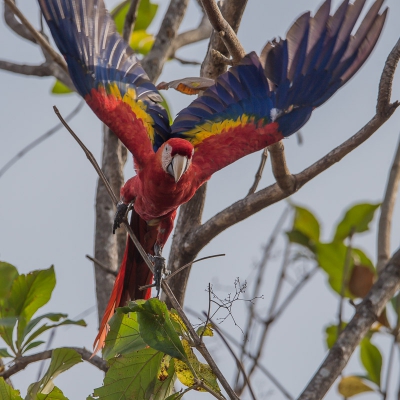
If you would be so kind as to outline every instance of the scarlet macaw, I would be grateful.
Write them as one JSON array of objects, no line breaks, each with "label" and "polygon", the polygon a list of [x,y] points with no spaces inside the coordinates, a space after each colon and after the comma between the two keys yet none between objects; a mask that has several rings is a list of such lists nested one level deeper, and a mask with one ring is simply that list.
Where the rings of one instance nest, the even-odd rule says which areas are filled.
[{"label": "scarlet macaw", "polygon": [[[356,0],[354,5],[345,0],[334,14],[330,17],[330,0],[324,2],[314,17],[308,12],[299,17],[289,30],[286,39],[273,40],[266,45],[259,56],[254,52],[248,53],[241,62],[222,75],[201,96],[180,112],[171,127],[166,112],[160,105],[161,97],[141,66],[132,50],[116,31],[115,25],[102,0],[38,0],[57,46],[66,59],[71,77],[79,93],[96,114],[118,137],[133,155],[136,175],[127,181],[122,188],[114,230],[118,227],[129,203],[135,201],[130,224],[148,254],[159,255],[172,230],[177,208],[192,198],[198,188],[210,178],[212,174],[244,156],[264,148],[296,132],[307,122],[313,110],[327,100],[356,73],[372,51],[380,35],[388,10],[379,13],[383,0],[376,0],[361,23],[355,34],[350,35],[366,1]],[[139,287],[151,283],[152,275],[128,237],[125,254],[95,342],[95,353],[102,347],[107,331],[107,324],[116,309],[130,299],[150,298],[150,289],[139,291]]]}]

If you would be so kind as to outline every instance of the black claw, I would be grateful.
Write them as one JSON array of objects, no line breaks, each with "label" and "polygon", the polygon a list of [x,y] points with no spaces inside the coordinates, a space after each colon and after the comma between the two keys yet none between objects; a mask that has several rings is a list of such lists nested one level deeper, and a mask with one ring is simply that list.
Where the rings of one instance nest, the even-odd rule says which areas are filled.
[{"label": "black claw", "polygon": [[117,209],[115,214],[113,228],[113,234],[115,234],[116,229],[118,229],[123,221],[123,219],[124,219],[128,209],[128,205],[124,203],[121,201],[119,201],[117,205]]}]

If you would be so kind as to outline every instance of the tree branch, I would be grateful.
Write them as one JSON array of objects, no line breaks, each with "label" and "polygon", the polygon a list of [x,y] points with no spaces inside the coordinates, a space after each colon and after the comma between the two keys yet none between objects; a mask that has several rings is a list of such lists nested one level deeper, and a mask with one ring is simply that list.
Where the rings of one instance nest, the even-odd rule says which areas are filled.
[{"label": "tree branch", "polygon": [[36,30],[25,17],[22,13],[12,1],[13,0],[4,0],[5,2],[10,8],[15,15],[20,19],[22,23],[27,29],[35,39],[36,42],[45,50],[49,53],[55,62],[61,66],[64,71],[68,73],[68,69],[66,63],[59,53],[57,53],[43,36],[43,35]]},{"label": "tree branch", "polygon": [[271,156],[271,162],[273,173],[278,185],[282,190],[284,192],[293,193],[296,186],[296,181],[294,176],[290,172],[287,166],[284,150],[284,145],[282,140],[272,145],[268,146],[268,151]]},{"label": "tree branch", "polygon": [[184,32],[178,35],[172,43],[168,53],[168,58],[176,58],[175,55],[176,51],[182,47],[204,40],[210,37],[212,32],[212,28],[207,16],[203,15],[200,23],[197,28]]},{"label": "tree branch", "polygon": [[130,6],[125,18],[123,30],[123,36],[124,40],[128,43],[137,17],[137,13],[139,4],[139,0],[131,0]]},{"label": "tree branch", "polygon": [[400,250],[398,250],[391,259],[368,294],[357,308],[356,313],[343,331],[314,376],[302,394],[300,395],[299,400],[317,400],[322,399],[341,372],[349,360],[353,352],[359,343],[382,312],[386,304],[400,287]]},{"label": "tree branch", "polygon": [[[11,367],[1,373],[0,372],[0,377],[7,379],[16,373],[26,368],[30,364],[34,362],[40,361],[51,358],[53,350],[47,350],[42,352],[27,356],[23,356],[15,358]],[[101,358],[97,356],[92,356],[91,352],[83,348],[69,347],[65,347],[74,350],[80,354],[83,360],[88,362],[102,371],[107,372],[108,368],[107,362]]]},{"label": "tree branch", "polygon": [[265,166],[268,156],[268,147],[263,150],[261,157],[260,163],[257,171],[255,175],[254,182],[249,191],[247,195],[248,196],[256,192],[259,183],[262,177],[262,176]]},{"label": "tree branch", "polygon": [[21,37],[34,43],[37,43],[34,37],[28,29],[21,23],[17,20],[9,5],[5,4],[4,5],[4,18],[6,23],[9,27],[12,30],[18,35]]},{"label": "tree branch", "polygon": [[378,253],[377,268],[378,274],[382,271],[390,256],[390,245],[391,225],[393,213],[400,181],[400,141],[394,158],[389,177],[383,202],[381,206],[381,212],[379,222],[378,238],[377,243],[378,247],[377,252]]},{"label": "tree branch", "polygon": [[182,21],[186,11],[189,0],[171,0],[167,11],[164,17],[159,31],[157,35],[153,46],[151,50],[141,63],[150,78],[153,82],[157,80],[161,72],[170,50],[171,44],[177,35],[177,31]]},{"label": "tree branch", "polygon": [[230,25],[223,16],[217,4],[214,0],[201,0],[205,11],[214,29],[221,38],[229,52],[232,57],[234,63],[239,62],[246,54],[244,49],[238,39],[235,32]]},{"label": "tree branch", "polygon": [[49,70],[49,66],[46,62],[39,65],[35,65],[19,64],[11,62],[4,60],[0,60],[0,69],[3,70],[19,74],[31,76],[39,76],[41,77],[52,76],[52,72]]}]

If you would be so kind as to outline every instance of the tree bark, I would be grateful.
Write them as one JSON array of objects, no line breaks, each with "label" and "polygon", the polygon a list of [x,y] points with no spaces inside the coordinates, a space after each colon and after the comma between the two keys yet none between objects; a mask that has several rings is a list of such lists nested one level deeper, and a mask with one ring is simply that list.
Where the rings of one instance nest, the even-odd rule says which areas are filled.
[{"label": "tree bark", "polygon": [[[126,232],[120,228],[114,236],[112,230],[115,208],[101,180],[98,180],[95,209],[96,211],[95,244],[94,257],[113,271],[117,271],[119,265],[122,259],[126,240]],[[115,194],[119,197],[119,191],[124,182],[123,168],[126,162],[127,156],[127,150],[113,133],[106,127],[104,127],[103,142],[102,169],[110,184]],[[100,322],[108,302],[114,282],[115,277],[102,269],[94,263],[96,286],[97,305]]]}]

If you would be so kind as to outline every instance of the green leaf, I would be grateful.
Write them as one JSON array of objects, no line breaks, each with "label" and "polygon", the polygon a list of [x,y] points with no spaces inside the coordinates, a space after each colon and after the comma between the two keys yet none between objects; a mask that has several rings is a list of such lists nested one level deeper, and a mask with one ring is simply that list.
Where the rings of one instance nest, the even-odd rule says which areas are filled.
[{"label": "green leaf", "polygon": [[2,304],[2,300],[3,301],[9,297],[10,292],[12,284],[15,279],[18,275],[18,271],[17,271],[16,267],[8,263],[0,261],[0,277],[1,275],[0,284],[0,304]]},{"label": "green leaf", "polygon": [[186,360],[186,355],[178,335],[175,331],[170,319],[168,310],[165,304],[160,301],[156,298],[152,298],[141,304],[135,304],[132,306],[132,310],[138,312],[138,320],[141,337],[149,346],[157,350],[159,350],[175,358],[182,360]]},{"label": "green leaf", "polygon": [[64,396],[63,392],[58,388],[55,385],[49,394],[40,393],[38,394],[35,400],[68,400],[68,398]]},{"label": "green leaf", "polygon": [[[2,317],[4,318],[0,318],[0,336],[12,350],[15,354],[16,352],[14,346],[13,339],[13,335],[14,327],[17,321],[17,317]],[[0,314],[4,315],[8,313],[12,313],[12,310],[5,310],[4,308],[0,307]]]},{"label": "green leaf", "polygon": [[[191,365],[193,369],[201,380],[202,380],[206,383],[217,392],[221,392],[217,382],[217,379],[211,368],[208,364],[201,363],[197,358],[189,344],[187,340],[183,339],[182,343],[186,353],[187,359],[187,363],[179,360],[175,360],[175,370],[178,378],[181,383],[189,387],[193,386],[196,382],[189,365]],[[199,387],[195,390],[204,391],[206,390]]]},{"label": "green leaf", "polygon": [[135,52],[136,53],[140,54],[147,55],[151,49],[154,43],[155,39],[153,35],[152,34],[148,34],[145,30],[137,30],[132,33],[129,43],[131,47]]},{"label": "green leaf", "polygon": [[24,337],[23,334],[26,327],[34,313],[41,307],[45,305],[49,301],[56,282],[54,271],[54,267],[53,266],[46,270],[40,270],[34,271],[26,275],[19,275],[15,280],[12,286],[9,304],[19,318],[17,332],[17,348],[21,345]]},{"label": "green leaf", "polygon": [[35,399],[36,394],[42,393],[46,394],[51,392],[53,390],[54,386],[53,380],[60,374],[78,363],[82,362],[82,358],[75,350],[66,348],[59,348],[53,350],[51,360],[49,367],[47,371],[41,380],[34,384],[29,387],[28,391],[28,395]]},{"label": "green leaf", "polygon": [[364,338],[360,344],[360,355],[361,361],[364,367],[367,372],[369,379],[380,387],[381,376],[382,362],[382,356],[379,350],[376,346],[372,344],[368,338]]},{"label": "green leaf", "polygon": [[[329,279],[329,283],[333,290],[340,294],[343,281],[343,272],[346,259],[347,247],[341,242],[334,242],[330,243],[317,243],[315,247],[318,264],[328,275]],[[353,297],[347,288],[345,291],[345,297],[353,298]],[[351,268],[349,268],[349,275],[351,272]]]},{"label": "green leaf", "polygon": [[146,344],[140,335],[139,329],[139,325],[137,321],[137,314],[135,313],[124,314],[122,310],[118,308],[116,312],[109,322],[110,330],[106,337],[105,344],[103,351],[103,357],[108,360],[118,354],[125,354],[145,348]]},{"label": "green leaf", "polygon": [[7,349],[5,348],[0,348],[0,358],[9,357],[13,357],[13,356],[9,354]]},{"label": "green leaf", "polygon": [[26,348],[24,348],[23,352],[25,353],[27,351],[33,348],[37,347],[42,344],[46,342],[42,341],[35,341],[37,342],[33,342],[29,344]]},{"label": "green leaf", "polygon": [[174,389],[174,383],[176,379],[174,361],[170,356],[165,355],[161,362],[161,367],[159,371],[157,376],[157,380],[155,386],[153,390],[153,395],[152,400],[163,400],[168,397],[173,393]]},{"label": "green leaf", "polygon": [[73,325],[82,326],[86,327],[87,326],[84,320],[81,320],[75,321],[67,319],[57,324],[49,325],[45,324],[43,325],[31,334],[26,340],[23,345],[23,347],[24,347],[44,332],[50,329],[56,328],[60,326],[69,325]]},{"label": "green leaf", "polygon": [[319,241],[320,233],[320,226],[318,221],[316,217],[310,211],[305,208],[299,206],[293,205],[295,212],[292,230],[297,231],[303,233],[307,237],[316,243]]},{"label": "green leaf", "polygon": [[3,400],[22,400],[22,396],[21,398],[20,393],[18,390],[14,390],[11,386],[8,385],[2,377],[0,377],[0,399]]},{"label": "green leaf", "polygon": [[360,377],[356,376],[346,376],[348,377],[343,377],[339,383],[338,388],[339,393],[344,397],[348,398],[361,393],[367,392],[374,391],[370,386],[366,385]]},{"label": "green leaf", "polygon": [[211,324],[207,324],[206,326],[200,326],[196,331],[199,336],[212,336],[214,335],[213,331],[212,326]]},{"label": "green leaf", "polygon": [[[137,17],[135,22],[134,31],[139,30],[146,30],[154,18],[158,9],[158,5],[150,2],[150,0],[141,0],[138,9]],[[129,9],[130,1],[125,1],[116,7],[111,11],[118,32],[122,35],[126,15]]]},{"label": "green leaf", "polygon": [[58,322],[59,320],[63,318],[67,318],[68,314],[58,313],[48,313],[41,316],[35,318],[30,321],[27,325],[24,332],[24,336],[25,338],[29,332],[40,322],[44,319],[48,319],[54,322]]},{"label": "green leaf", "polygon": [[94,390],[94,396],[98,396],[101,399],[141,399],[150,398],[155,387],[157,376],[163,356],[163,353],[151,348],[146,348],[126,355],[111,359],[109,362],[110,367],[104,379],[104,386]]},{"label": "green leaf", "polygon": [[375,212],[380,205],[380,203],[376,204],[371,204],[365,203],[363,204],[358,204],[352,207],[346,212],[344,217],[340,223],[338,224],[334,238],[335,241],[342,241],[352,233],[350,232],[359,233],[364,232],[369,230],[369,224],[372,220],[374,216]]},{"label": "green leaf", "polygon": [[74,93],[71,89],[68,88],[65,84],[58,80],[56,80],[51,90],[52,95],[53,94],[60,95]]}]

